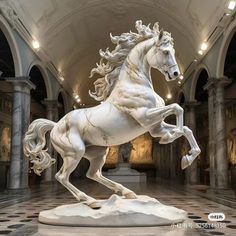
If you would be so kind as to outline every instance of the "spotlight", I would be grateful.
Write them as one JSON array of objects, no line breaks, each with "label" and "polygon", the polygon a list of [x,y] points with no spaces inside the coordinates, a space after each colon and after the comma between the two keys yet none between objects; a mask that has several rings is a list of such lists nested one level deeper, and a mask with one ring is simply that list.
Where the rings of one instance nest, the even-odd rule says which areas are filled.
[{"label": "spotlight", "polygon": [[179,77],[180,80],[183,80],[184,78],[185,77],[181,74]]},{"label": "spotlight", "polygon": [[32,43],[33,48],[35,49],[39,49],[40,47],[40,45],[38,41],[36,40],[35,39]]},{"label": "spotlight", "polygon": [[199,50],[198,53],[199,55],[203,55],[203,51],[201,50]]},{"label": "spotlight", "polygon": [[208,48],[208,44],[205,42],[203,42],[201,46],[201,50],[204,51]]},{"label": "spotlight", "polygon": [[166,98],[169,99],[173,98],[172,97],[172,95],[171,94],[167,94]]},{"label": "spotlight", "polygon": [[228,9],[233,11],[235,9],[236,3],[235,1],[230,1],[228,5]]}]

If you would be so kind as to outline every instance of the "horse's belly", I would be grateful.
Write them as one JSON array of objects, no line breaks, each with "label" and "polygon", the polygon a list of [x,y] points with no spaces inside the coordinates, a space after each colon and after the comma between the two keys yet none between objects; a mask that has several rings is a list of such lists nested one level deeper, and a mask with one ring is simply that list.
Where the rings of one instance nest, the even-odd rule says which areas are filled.
[{"label": "horse's belly", "polygon": [[106,102],[96,107],[87,109],[80,112],[78,125],[79,131],[85,143],[93,145],[105,146],[109,146],[118,145],[129,141],[146,132],[144,128],[135,120],[129,115],[121,111],[115,107],[111,104]]}]

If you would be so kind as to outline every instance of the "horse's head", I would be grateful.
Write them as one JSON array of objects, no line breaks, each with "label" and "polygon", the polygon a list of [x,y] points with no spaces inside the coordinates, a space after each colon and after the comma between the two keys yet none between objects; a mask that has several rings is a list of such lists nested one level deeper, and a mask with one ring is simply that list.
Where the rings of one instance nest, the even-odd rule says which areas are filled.
[{"label": "horse's head", "polygon": [[179,67],[178,66],[175,57],[175,51],[173,47],[173,40],[171,36],[168,32],[163,32],[161,29],[159,36],[155,38],[154,37],[155,42],[154,44],[147,53],[147,60],[150,66],[157,69],[163,74],[164,74],[165,78],[167,81],[174,80],[180,75]]}]

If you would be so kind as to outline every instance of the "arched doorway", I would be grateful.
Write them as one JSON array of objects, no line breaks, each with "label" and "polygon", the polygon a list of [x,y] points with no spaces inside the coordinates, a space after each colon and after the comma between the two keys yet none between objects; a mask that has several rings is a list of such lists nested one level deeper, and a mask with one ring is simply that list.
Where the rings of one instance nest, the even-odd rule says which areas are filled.
[{"label": "arched doorway", "polygon": [[[58,120],[60,120],[65,114],[65,103],[62,92],[60,92],[58,96]],[[57,170],[58,171],[59,171],[63,163],[62,157],[61,159],[59,152],[58,154],[57,152],[57,163],[56,161],[57,168],[56,166]]]},{"label": "arched doorway", "polygon": [[232,83],[225,88],[226,110],[226,126],[228,154],[228,158],[229,164],[231,171],[231,181],[232,187],[236,189],[236,134],[236,93],[235,95],[236,88],[236,33],[234,33],[234,34],[229,45],[226,55],[224,66],[224,75],[232,79]]},{"label": "arched doorway", "polygon": [[[7,184],[7,176],[9,171],[10,163],[11,136],[11,122],[12,104],[13,100],[12,95],[12,84],[2,81],[1,80],[0,93],[0,189],[5,189]],[[8,41],[2,30],[0,28],[0,77],[14,77],[15,73],[15,69],[13,57]]]},{"label": "arched doorway", "polygon": [[65,114],[65,104],[64,99],[61,91],[58,96],[58,120],[60,120]]},{"label": "arched doorway", "polygon": [[[31,107],[30,122],[31,122],[36,119],[41,118],[46,118],[46,107],[43,101],[47,98],[47,94],[46,85],[44,81],[44,78],[39,68],[36,65],[31,68],[29,73],[30,79],[35,85],[36,89],[30,91],[31,95]],[[29,186],[39,184],[42,179],[42,177],[41,176],[37,176],[34,172],[30,172],[29,177]]]},{"label": "arched doorway", "polygon": [[179,101],[178,102],[181,107],[183,107],[185,102],[185,97],[183,92],[181,92],[179,96],[179,100],[178,98]]},{"label": "arched doorway", "polygon": [[200,147],[201,151],[201,153],[198,159],[198,163],[199,181],[200,184],[209,185],[210,183],[210,177],[209,179],[210,173],[209,163],[208,146],[208,141],[209,137],[208,130],[209,125],[208,118],[208,94],[204,87],[207,83],[207,81],[209,77],[208,72],[204,69],[202,69],[198,77],[196,85],[195,94],[195,100],[200,103],[195,111],[196,119],[196,138]]}]

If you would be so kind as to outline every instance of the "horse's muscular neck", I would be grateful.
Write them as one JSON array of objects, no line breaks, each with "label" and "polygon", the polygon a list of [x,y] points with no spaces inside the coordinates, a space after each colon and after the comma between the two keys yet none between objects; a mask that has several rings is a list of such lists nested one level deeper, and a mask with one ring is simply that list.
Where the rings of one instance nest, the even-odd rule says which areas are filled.
[{"label": "horse's muscular neck", "polygon": [[152,86],[152,82],[150,74],[150,66],[147,61],[146,56],[147,52],[148,52],[155,42],[153,38],[146,41],[140,43],[136,46],[132,50],[124,63],[124,65],[128,74],[129,75],[125,78],[128,78],[134,82],[136,81],[138,83],[153,88]]}]

